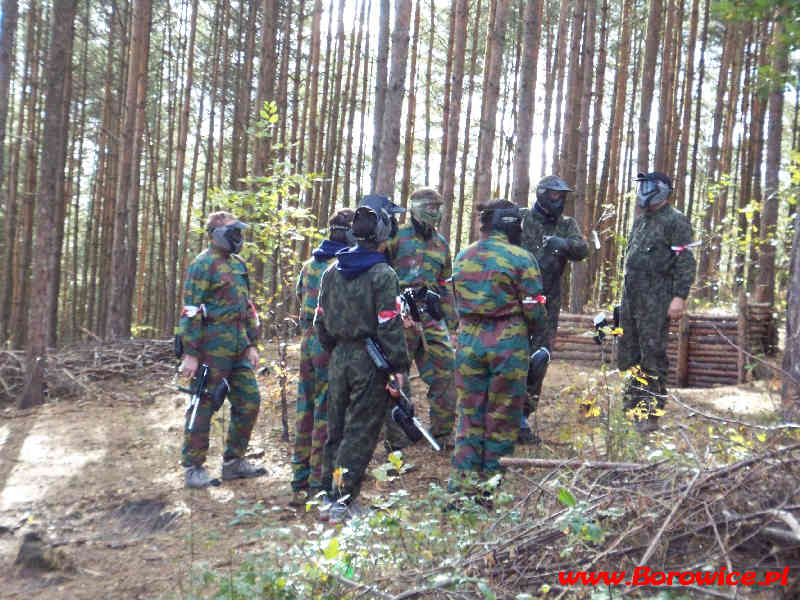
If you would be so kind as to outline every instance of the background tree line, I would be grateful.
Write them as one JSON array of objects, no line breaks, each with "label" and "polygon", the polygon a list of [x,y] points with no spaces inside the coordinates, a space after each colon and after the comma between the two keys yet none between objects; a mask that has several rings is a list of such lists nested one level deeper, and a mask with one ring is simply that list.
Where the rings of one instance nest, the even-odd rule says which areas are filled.
[{"label": "background tree line", "polygon": [[2,196],[0,338],[14,348],[27,347],[32,366],[48,346],[80,339],[172,334],[185,265],[206,244],[200,227],[209,211],[233,204],[257,226],[250,249],[256,282],[264,286],[265,309],[286,308],[294,266],[310,249],[308,228],[370,190],[388,194],[404,204],[414,186],[436,185],[445,199],[443,230],[455,252],[475,237],[474,204],[499,195],[527,206],[539,176],[557,172],[575,188],[565,212],[576,216],[593,249],[590,260],[575,266],[568,276],[570,310],[611,302],[619,289],[625,238],[634,217],[633,183],[637,171],[662,170],[675,178],[674,203],[691,217],[700,246],[696,298],[705,303],[731,302],[743,292],[771,305],[785,301],[794,220],[800,102],[797,64],[789,59],[797,44],[798,0],[376,0],[115,0],[2,0],[0,43],[0,192]]}]

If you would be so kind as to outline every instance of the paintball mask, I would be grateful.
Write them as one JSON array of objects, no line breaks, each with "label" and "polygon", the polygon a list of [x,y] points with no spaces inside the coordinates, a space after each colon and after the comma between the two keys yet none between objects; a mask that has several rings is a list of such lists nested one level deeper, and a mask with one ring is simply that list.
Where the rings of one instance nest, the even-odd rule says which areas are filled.
[{"label": "paintball mask", "polygon": [[488,209],[483,213],[491,212],[491,217],[489,221],[489,230],[501,231],[507,235],[509,242],[515,245],[519,245],[521,240],[522,226],[522,216],[518,206],[513,206],[506,208],[500,208]]},{"label": "paintball mask", "polygon": [[672,180],[666,175],[659,172],[653,172],[649,173],[639,173],[636,179],[638,183],[637,196],[637,203],[640,208],[647,210],[660,205],[667,199],[672,190]]},{"label": "paintball mask", "polygon": [[412,216],[420,223],[431,229],[435,229],[439,226],[442,216],[442,201],[436,198],[428,196],[424,196],[419,198],[412,198],[410,211]]},{"label": "paintball mask", "polygon": [[221,226],[211,229],[211,238],[215,245],[224,251],[234,253],[238,253],[241,249],[243,243],[242,230],[248,228],[248,225],[239,221],[237,221],[229,225]]},{"label": "paintball mask", "polygon": [[[379,218],[378,221],[384,221],[388,226],[388,230],[383,238],[372,240],[378,243],[392,238],[396,235],[398,226],[395,215],[405,212],[405,209],[392,202],[388,197],[380,195],[371,194],[363,197],[359,204],[359,207],[367,207],[374,211]],[[358,211],[356,211],[356,217],[354,217],[353,228],[356,239],[359,239],[355,224]]]},{"label": "paintball mask", "polygon": [[566,193],[575,191],[568,186],[564,180],[557,176],[553,175],[543,178],[536,187],[536,205],[543,214],[553,219],[557,219],[563,212]]}]

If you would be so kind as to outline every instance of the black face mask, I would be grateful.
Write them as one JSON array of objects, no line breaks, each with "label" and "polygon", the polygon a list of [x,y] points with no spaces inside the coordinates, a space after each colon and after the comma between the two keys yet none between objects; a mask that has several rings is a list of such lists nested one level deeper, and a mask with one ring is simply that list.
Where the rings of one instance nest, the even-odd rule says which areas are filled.
[{"label": "black face mask", "polygon": [[556,219],[562,215],[564,207],[565,194],[561,193],[553,193],[548,191],[539,198],[536,201],[541,211],[547,216]]},{"label": "black face mask", "polygon": [[247,227],[242,223],[237,221],[233,224],[214,228],[211,235],[214,242],[222,250],[233,253],[238,253],[241,249],[243,243],[242,232],[242,228]]}]

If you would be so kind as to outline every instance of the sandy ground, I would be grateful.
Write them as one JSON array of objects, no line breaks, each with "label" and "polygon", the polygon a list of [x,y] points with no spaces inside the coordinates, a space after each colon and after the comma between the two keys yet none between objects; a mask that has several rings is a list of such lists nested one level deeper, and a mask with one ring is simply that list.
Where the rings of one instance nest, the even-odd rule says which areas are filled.
[{"label": "sandy ground", "polygon": [[[251,455],[269,469],[268,476],[254,480],[230,482],[204,490],[185,491],[179,461],[183,410],[187,396],[173,391],[171,369],[165,365],[163,373],[143,374],[139,380],[106,382],[100,396],[54,401],[29,412],[6,407],[0,414],[0,598],[126,598],[186,597],[191,589],[190,568],[205,563],[219,567],[235,564],[239,556],[257,549],[240,526],[231,525],[237,510],[260,502],[286,523],[311,522],[315,515],[288,506],[291,444],[281,439],[280,392],[274,377],[261,377],[264,406],[251,443]],[[517,449],[517,455],[554,456],[573,451],[568,443],[578,421],[574,391],[589,379],[602,380],[600,372],[554,361],[546,380],[544,401],[538,422],[545,444]],[[705,390],[675,390],[689,404],[745,415],[774,410],[778,395],[762,383]],[[431,481],[445,482],[449,471],[448,458],[418,444],[406,452],[406,462],[426,465],[406,477],[403,485],[411,493],[423,493]],[[25,572],[14,564],[25,533],[38,532],[59,569],[47,572]],[[222,424],[213,428],[208,467],[217,475],[221,466]],[[370,478],[363,488],[367,498],[387,488]],[[296,369],[289,384],[290,420],[292,424]],[[290,366],[296,365],[297,344],[290,348]],[[378,449],[373,467],[384,461],[384,453]],[[417,379],[412,386],[418,397],[422,387]],[[618,386],[618,378],[612,374],[608,380]]]}]

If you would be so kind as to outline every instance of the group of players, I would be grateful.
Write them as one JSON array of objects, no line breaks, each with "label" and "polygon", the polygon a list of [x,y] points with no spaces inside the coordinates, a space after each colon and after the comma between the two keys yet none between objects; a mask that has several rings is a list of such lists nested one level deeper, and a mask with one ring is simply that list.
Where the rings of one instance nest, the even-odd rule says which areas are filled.
[{"label": "group of players", "polygon": [[[391,418],[392,396],[409,395],[409,370],[413,360],[427,389],[431,433],[442,450],[452,450],[450,487],[472,493],[475,482],[501,471],[499,457],[513,453],[515,443],[538,443],[527,421],[540,397],[544,368],[532,380],[528,376],[530,354],[542,348],[549,360],[561,305],[561,277],[567,261],[583,260],[590,251],[575,219],[562,214],[569,187],[559,176],[547,176],[539,182],[531,209],[501,199],[478,206],[480,238],[452,259],[447,241],[437,230],[442,214],[442,199],[434,188],[417,189],[409,198],[410,217],[401,225],[396,216],[406,211],[385,196],[365,195],[356,210],[340,209],[329,222],[329,235],[304,264],[297,281],[302,337],[292,482],[295,503],[319,496],[321,500],[320,519],[337,522],[362,511],[357,499],[363,477],[384,429],[388,451],[404,448],[410,440]],[[258,410],[259,398],[253,370],[257,363],[257,315],[249,299],[247,271],[237,254],[245,226],[230,213],[210,214],[207,225],[211,244],[188,268],[180,328],[185,348],[184,374],[192,376],[200,363],[210,366],[209,390],[224,377],[230,388],[231,416],[223,459],[222,480],[258,476],[265,472],[243,457]],[[666,396],[666,333],[670,318],[681,316],[696,269],[690,248],[692,234],[688,219],[667,203],[673,185],[667,176],[657,172],[639,175],[638,203],[640,210],[627,245],[618,357],[621,370],[639,364],[642,375],[625,389],[625,408],[637,410],[640,431],[654,430]],[[192,488],[218,484],[204,468],[212,408],[210,396],[199,404],[192,431],[185,430],[183,453],[186,486]],[[422,301],[412,315],[400,300],[403,290],[438,300],[433,306]],[[390,369],[376,367],[366,347],[368,339],[382,352]]]}]

